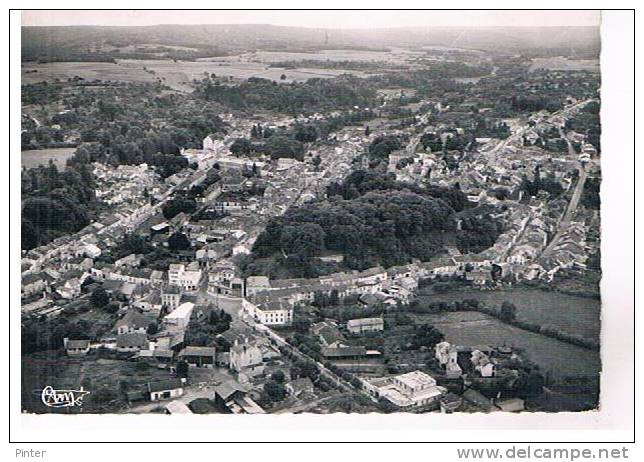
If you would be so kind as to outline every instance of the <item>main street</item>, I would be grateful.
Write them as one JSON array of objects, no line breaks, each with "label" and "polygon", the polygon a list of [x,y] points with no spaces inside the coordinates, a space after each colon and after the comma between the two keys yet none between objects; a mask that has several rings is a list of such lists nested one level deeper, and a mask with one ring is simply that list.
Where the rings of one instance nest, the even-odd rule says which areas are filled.
[{"label": "main street", "polygon": [[542,257],[547,257],[558,244],[571,222],[573,216],[578,206],[587,176],[587,173],[583,164],[576,159],[577,155],[569,139],[564,135],[562,130],[560,129],[561,134],[563,139],[567,142],[569,154],[575,158],[575,163],[577,167],[578,175],[577,182],[570,201],[561,219],[558,224],[556,232],[552,239],[542,253]]}]

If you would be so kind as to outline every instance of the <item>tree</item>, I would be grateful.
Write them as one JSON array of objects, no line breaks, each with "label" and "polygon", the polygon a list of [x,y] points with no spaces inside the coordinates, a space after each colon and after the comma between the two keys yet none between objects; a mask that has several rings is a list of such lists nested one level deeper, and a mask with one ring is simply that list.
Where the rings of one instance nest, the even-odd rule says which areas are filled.
[{"label": "tree", "polygon": [[510,302],[504,301],[502,304],[499,314],[499,318],[507,323],[516,319],[516,306]]},{"label": "tree", "polygon": [[271,380],[264,385],[264,391],[267,395],[273,402],[282,400],[286,397],[287,393],[285,388],[282,384],[275,381]]},{"label": "tree", "polygon": [[176,373],[178,377],[183,378],[187,378],[189,373],[189,364],[185,361],[179,361],[177,364],[176,369]]},{"label": "tree", "polygon": [[[248,155],[252,150],[253,145],[248,139],[244,138],[237,138],[231,145],[229,149],[232,154],[237,155]],[[253,130],[255,127],[253,125]],[[255,138],[257,135],[255,133]]]},{"label": "tree", "polygon": [[285,74],[281,74],[280,79],[281,80],[286,80],[287,76]]},{"label": "tree", "polygon": [[158,324],[155,322],[153,322],[149,324],[146,331],[148,335],[153,335],[157,333],[158,331]]},{"label": "tree", "polygon": [[285,375],[283,371],[279,370],[277,370],[271,374],[271,380],[272,380],[278,383],[284,383],[285,379]]},{"label": "tree", "polygon": [[110,295],[102,288],[97,288],[90,297],[90,301],[93,306],[97,308],[102,308],[106,306],[110,301]]},{"label": "tree", "polygon": [[168,238],[168,243],[170,250],[175,251],[188,250],[192,247],[190,241],[186,235],[180,232],[175,232]]}]

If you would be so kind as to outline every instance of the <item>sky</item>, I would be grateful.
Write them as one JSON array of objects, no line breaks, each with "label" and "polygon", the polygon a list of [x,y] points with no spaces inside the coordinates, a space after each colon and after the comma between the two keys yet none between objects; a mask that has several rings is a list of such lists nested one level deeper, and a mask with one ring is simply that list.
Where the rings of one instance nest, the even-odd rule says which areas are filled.
[{"label": "sky", "polygon": [[437,11],[313,11],[258,11],[254,10],[220,11],[194,11],[72,10],[59,11],[49,10],[22,11],[22,26],[98,25],[113,26],[139,26],[163,24],[270,24],[274,25],[325,28],[371,28],[394,27],[461,26],[599,26],[600,11],[496,11],[492,10],[478,11],[467,10]]}]

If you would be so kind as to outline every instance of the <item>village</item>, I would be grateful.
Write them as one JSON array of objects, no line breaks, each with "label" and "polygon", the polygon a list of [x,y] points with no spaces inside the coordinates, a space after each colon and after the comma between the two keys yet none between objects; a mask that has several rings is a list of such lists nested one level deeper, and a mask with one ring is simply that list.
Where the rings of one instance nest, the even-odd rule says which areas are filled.
[{"label": "village", "polygon": [[[107,206],[103,217],[78,232],[25,252],[22,261],[22,309],[24,321],[72,319],[89,330],[52,335],[72,368],[83,368],[83,361],[109,364],[109,368],[136,367],[135,381],[123,380],[119,372],[105,377],[94,403],[96,411],[191,413],[196,412],[269,413],[290,412],[331,412],[344,409],[347,396],[355,396],[363,411],[521,411],[527,398],[543,393],[533,364],[508,345],[455,345],[444,341],[440,332],[423,331],[423,325],[413,327],[400,345],[388,345],[387,331],[401,323],[396,316],[409,311],[421,286],[451,282],[483,291],[505,289],[528,282],[552,282],[560,272],[584,272],[588,253],[598,252],[598,242],[586,238],[598,230],[598,215],[577,208],[587,177],[599,171],[598,153],[583,135],[566,129],[566,121],[595,99],[569,99],[565,108],[554,113],[542,111],[505,122],[511,134],[503,139],[479,137],[467,151],[433,152],[431,146],[445,146],[464,132],[459,126],[429,124],[427,114],[417,109],[413,124],[401,128],[389,119],[382,119],[378,130],[409,139],[407,146],[389,153],[386,170],[399,181],[422,186],[430,179],[437,186],[459,188],[476,207],[488,206],[504,230],[492,245],[479,253],[463,253],[453,246],[437,258],[388,268],[380,266],[361,270],[341,270],[313,278],[279,278],[245,274],[240,265],[272,218],[325,196],[328,185],[344,180],[355,168],[369,168],[368,147],[377,136],[368,129],[370,122],[347,126],[310,145],[303,158],[258,156],[238,152],[239,140],[258,130],[287,130],[293,126],[348,113],[244,120],[228,114],[221,117],[231,128],[225,136],[207,136],[199,149],[181,149],[190,167],[163,179],[148,164],[110,166],[95,162],[92,169],[98,185],[96,196]],[[542,168],[563,192],[555,201],[543,190],[524,201],[523,181],[537,181]],[[330,306],[351,307],[352,319],[328,318],[324,309]],[[451,108],[432,100],[413,105],[448,114]],[[319,256],[321,262],[339,266],[345,256],[340,252]],[[552,151],[543,147],[558,140],[563,148]],[[396,363],[402,350],[408,353],[403,363]]]}]

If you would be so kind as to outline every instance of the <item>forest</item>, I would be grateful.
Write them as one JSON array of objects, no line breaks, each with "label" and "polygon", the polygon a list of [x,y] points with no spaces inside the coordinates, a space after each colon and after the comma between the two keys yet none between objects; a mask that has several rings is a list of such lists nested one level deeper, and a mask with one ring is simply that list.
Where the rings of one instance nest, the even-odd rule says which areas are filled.
[{"label": "forest", "polygon": [[[324,268],[316,257],[327,251],[344,254],[344,266],[353,269],[363,269],[379,265],[387,267],[408,263],[413,257],[426,262],[445,251],[445,245],[454,244],[466,251],[479,251],[492,245],[501,231],[501,226],[490,218],[489,214],[468,213],[461,230],[456,229],[459,215],[445,200],[431,195],[429,190],[414,192],[395,184],[392,189],[375,189],[347,200],[340,195],[304,206],[292,208],[282,216],[272,220],[253,246],[252,262],[245,267],[248,273],[269,273],[273,277],[317,277]],[[451,196],[440,190],[436,190],[436,195]],[[350,182],[356,182],[354,173]],[[266,259],[274,259],[267,265]]]}]

